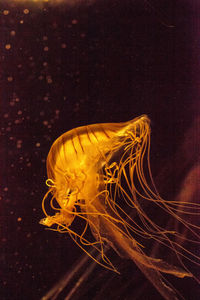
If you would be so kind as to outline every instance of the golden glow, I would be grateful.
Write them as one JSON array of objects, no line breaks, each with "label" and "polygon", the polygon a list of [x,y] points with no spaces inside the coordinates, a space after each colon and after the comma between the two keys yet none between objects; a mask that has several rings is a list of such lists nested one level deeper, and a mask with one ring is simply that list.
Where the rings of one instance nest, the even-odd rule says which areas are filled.
[{"label": "golden glow", "polygon": [[11,36],[15,36],[16,33],[13,29],[10,33]]},{"label": "golden glow", "polygon": [[9,14],[9,10],[4,10],[3,13],[4,15],[8,15]]},{"label": "golden glow", "polygon": [[[11,3],[13,8],[14,6],[14,4],[20,7],[22,7],[22,12],[26,15],[28,15],[31,10],[38,9],[46,9],[47,6],[58,7],[60,6],[73,7],[77,5],[93,4],[94,0],[7,0],[8,5],[10,3]],[[3,13],[5,16],[9,14],[10,13],[8,10],[4,10]],[[77,19],[76,21],[75,19],[73,24],[77,24]],[[25,13],[24,11],[25,9]]]},{"label": "golden glow", "polygon": [[10,2],[20,3],[25,4],[43,4],[48,3],[53,5],[56,4],[63,4],[61,3],[66,4],[73,5],[78,3],[93,2],[90,0],[10,0]]},{"label": "golden glow", "polygon": [[7,78],[8,82],[12,82],[13,81],[13,77],[12,76],[8,76]]},{"label": "golden glow", "polygon": [[6,50],[10,50],[11,49],[11,45],[10,44],[6,44],[5,47]]},{"label": "golden glow", "polygon": [[29,14],[29,10],[28,9],[24,9],[23,13],[24,11],[24,14]]},{"label": "golden glow", "polygon": [[[80,127],[69,131],[60,136],[53,144],[47,158],[47,167],[48,179],[46,183],[49,189],[42,202],[42,208],[46,217],[40,223],[62,233],[68,233],[79,247],[97,262],[106,268],[118,272],[116,268],[105,254],[106,243],[110,245],[120,256],[132,259],[165,299],[174,299],[175,292],[163,280],[160,272],[167,273],[180,278],[193,276],[187,269],[181,259],[187,256],[188,252],[182,245],[177,243],[175,238],[182,239],[187,239],[173,228],[167,230],[156,223],[143,208],[142,203],[149,205],[154,205],[170,217],[183,225],[194,234],[194,227],[182,217],[181,213],[185,210],[187,214],[192,214],[199,209],[199,205],[187,202],[167,201],[161,198],[156,189],[151,173],[149,157],[150,153],[150,119],[145,115],[124,123],[97,124]],[[181,262],[181,267],[173,265],[159,258],[148,256],[145,252],[144,246],[140,242],[140,238],[151,240],[172,250],[179,263]],[[102,260],[98,261],[88,253],[88,246],[94,247],[101,255]],[[51,215],[46,211],[48,194],[52,195],[49,207],[55,211],[55,215]],[[73,228],[73,224],[78,218],[84,227],[79,232]],[[88,231],[89,227],[95,240],[88,240]],[[135,220],[136,215],[141,221],[139,225]],[[193,257],[197,258],[195,254],[189,253]]]}]

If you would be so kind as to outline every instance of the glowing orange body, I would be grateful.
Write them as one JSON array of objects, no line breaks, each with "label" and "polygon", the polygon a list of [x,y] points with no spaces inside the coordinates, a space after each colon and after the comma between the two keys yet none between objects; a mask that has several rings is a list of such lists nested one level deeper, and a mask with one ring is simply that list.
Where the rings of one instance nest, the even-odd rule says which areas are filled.
[{"label": "glowing orange body", "polygon": [[[109,244],[119,255],[131,258],[166,299],[176,299],[175,292],[163,282],[160,272],[172,274],[178,277],[193,276],[190,272],[185,269],[170,265],[162,260],[153,258],[146,255],[137,241],[135,236],[142,236],[147,239],[153,239],[176,251],[176,256],[180,254],[175,248],[168,235],[179,234],[174,231],[169,231],[159,226],[145,213],[140,204],[140,200],[151,202],[161,207],[171,215],[176,218],[173,208],[175,203],[163,200],[157,192],[151,174],[149,160],[150,134],[150,120],[144,115],[128,122],[122,123],[97,124],[80,127],[69,131],[60,136],[51,147],[47,160],[47,169],[48,177],[47,184],[50,188],[43,201],[43,211],[47,217],[40,222],[49,227],[56,224],[59,232],[67,232],[81,248],[91,256],[85,248],[89,244],[101,253],[102,261],[98,261],[93,257],[98,263],[109,269],[117,271],[105,253],[104,248],[105,243]],[[137,225],[131,215],[118,203],[118,196],[124,200],[126,207],[135,211],[141,217],[144,226]],[[56,215],[50,216],[46,211],[44,204],[50,191],[53,195],[50,207],[56,210]],[[86,223],[80,234],[73,230],[72,224],[76,216]],[[144,172],[143,162],[146,156],[147,162],[148,178],[150,178],[154,192],[148,184]],[[87,236],[88,227],[95,237],[95,241],[88,241]],[[52,202],[56,200],[60,206],[56,208]],[[187,207],[187,202],[180,208]],[[180,222],[187,223],[179,217]],[[122,182],[125,182],[126,188]]]}]

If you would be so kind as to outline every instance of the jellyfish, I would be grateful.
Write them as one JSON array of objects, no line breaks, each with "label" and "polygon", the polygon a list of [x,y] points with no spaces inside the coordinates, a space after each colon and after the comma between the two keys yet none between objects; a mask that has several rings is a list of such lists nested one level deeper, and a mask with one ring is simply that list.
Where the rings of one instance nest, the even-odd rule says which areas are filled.
[{"label": "jellyfish", "polygon": [[[177,292],[173,286],[166,281],[164,274],[169,274],[181,278],[194,276],[185,265],[182,258],[187,258],[191,261],[199,260],[198,256],[183,247],[182,240],[187,239],[172,225],[178,222],[191,232],[191,242],[198,242],[199,236],[195,230],[199,228],[186,219],[183,215],[189,215],[200,209],[200,205],[188,202],[172,200],[165,200],[159,195],[152,176],[150,164],[150,121],[147,115],[143,115],[127,122],[94,124],[73,129],[63,134],[53,143],[47,158],[47,172],[48,178],[46,182],[49,189],[43,199],[42,206],[45,217],[40,223],[60,233],[68,233],[77,245],[99,264],[112,271],[119,273],[107,254],[107,247],[112,248],[120,257],[132,260],[165,299],[178,299]],[[177,261],[177,265],[155,256],[156,252],[148,253],[143,241],[152,241],[172,251]],[[151,217],[150,211],[153,204],[155,211],[159,210],[176,221],[167,228]],[[96,259],[87,248],[92,246],[100,255],[101,259]]]}]

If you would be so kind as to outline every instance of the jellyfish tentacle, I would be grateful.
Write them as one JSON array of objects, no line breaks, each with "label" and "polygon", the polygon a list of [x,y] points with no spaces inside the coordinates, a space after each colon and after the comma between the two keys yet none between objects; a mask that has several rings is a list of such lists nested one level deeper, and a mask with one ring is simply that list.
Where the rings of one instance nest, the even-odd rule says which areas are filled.
[{"label": "jellyfish tentacle", "polygon": [[[145,114],[128,122],[96,124],[84,126],[73,129],[65,133],[54,142],[47,157],[47,167],[48,179],[46,183],[49,188],[42,201],[42,208],[46,218],[41,220],[41,224],[61,233],[68,233],[77,245],[98,263],[108,269],[118,272],[115,267],[105,253],[107,245],[113,248],[120,256],[132,259],[165,299],[178,299],[174,288],[167,284],[161,273],[170,274],[180,278],[187,277],[194,277],[188,269],[182,259],[186,259],[200,266],[200,258],[184,246],[183,241],[200,244],[199,226],[188,220],[187,216],[198,216],[200,212],[200,204],[187,201],[167,200],[163,199],[158,192],[152,176],[150,164],[150,121]],[[145,244],[148,240],[156,242],[158,247],[162,246],[172,251],[180,267],[158,258],[146,255]],[[178,227],[171,224],[167,227],[157,220],[152,218],[148,209],[153,205],[161,212],[183,227],[192,237],[187,237]],[[90,254],[87,249],[90,245],[101,255],[101,262]],[[49,202],[50,209],[54,211],[54,215],[48,214],[47,199],[49,194],[53,194]],[[74,224],[78,218],[83,225],[83,229],[78,231]],[[94,239],[86,237],[90,229]]]}]

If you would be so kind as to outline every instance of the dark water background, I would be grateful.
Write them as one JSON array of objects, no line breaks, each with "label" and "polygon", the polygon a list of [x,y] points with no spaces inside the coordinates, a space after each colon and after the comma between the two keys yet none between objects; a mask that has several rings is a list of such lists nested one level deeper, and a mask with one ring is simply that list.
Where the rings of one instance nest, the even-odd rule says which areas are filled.
[{"label": "dark water background", "polygon": [[[193,127],[193,121],[199,114],[200,9],[198,1],[156,1],[100,0],[68,6],[67,0],[60,4],[6,1],[0,1],[1,91],[1,146],[0,150],[1,176],[0,226],[1,274],[0,299],[40,299],[83,253],[68,237],[44,229],[38,222],[43,216],[41,208],[41,200],[47,189],[45,185],[46,176],[45,159],[52,143],[61,134],[74,127],[99,122],[116,122],[125,121],[146,113],[151,120],[152,136],[151,158],[153,174],[165,198],[170,198],[177,194],[182,180],[190,167],[195,164],[198,144],[194,142],[199,131],[199,122]],[[89,292],[78,299],[94,299],[94,294],[90,294],[94,288],[101,299],[155,299],[162,299],[132,263],[126,269],[121,277],[108,273],[100,267],[95,270],[98,281],[84,288]],[[186,299],[196,299],[197,291],[190,282],[186,280]],[[184,142],[185,148],[178,156],[180,147]],[[191,127],[189,138],[185,132]],[[121,289],[125,290],[125,294],[120,294]],[[157,174],[163,174],[158,179]],[[110,290],[116,290],[113,295]],[[133,279],[131,286],[129,279]]]}]

